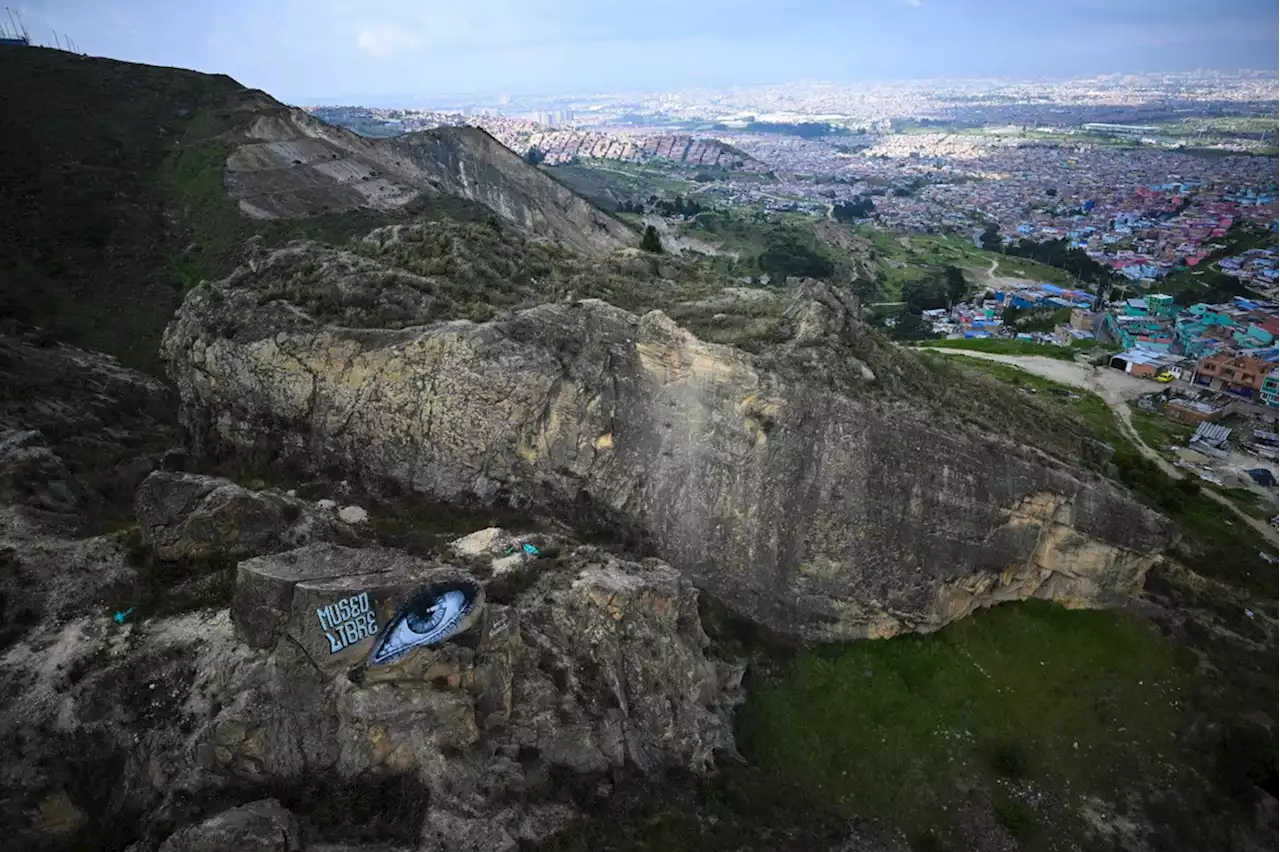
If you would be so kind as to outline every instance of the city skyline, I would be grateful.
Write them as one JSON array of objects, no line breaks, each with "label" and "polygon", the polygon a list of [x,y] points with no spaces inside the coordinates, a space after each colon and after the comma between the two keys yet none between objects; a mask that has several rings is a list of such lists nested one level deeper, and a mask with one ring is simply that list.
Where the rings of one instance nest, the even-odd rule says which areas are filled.
[{"label": "city skyline", "polygon": [[1000,0],[993,3],[933,0],[863,0],[859,2],[761,0],[747,5],[711,0],[695,5],[659,0],[642,7],[488,0],[470,3],[393,1],[372,6],[347,0],[286,0],[271,4],[234,0],[199,8],[147,0],[30,0],[15,5],[36,40],[53,44],[53,31],[71,35],[83,51],[94,55],[222,73],[293,103],[380,101],[411,96],[523,94],[538,95],[777,84],[818,80],[846,84],[944,78],[1056,79],[1145,72],[1274,69],[1280,16],[1275,4],[1230,0],[1209,7],[1186,0],[1076,1],[1047,10]]}]

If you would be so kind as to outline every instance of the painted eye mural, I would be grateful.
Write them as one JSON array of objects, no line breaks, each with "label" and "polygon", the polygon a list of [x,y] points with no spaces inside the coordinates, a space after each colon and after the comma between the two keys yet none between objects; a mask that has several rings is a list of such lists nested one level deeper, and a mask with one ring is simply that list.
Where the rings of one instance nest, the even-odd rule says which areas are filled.
[{"label": "painted eye mural", "polygon": [[415,648],[437,644],[469,626],[468,617],[477,607],[481,593],[477,584],[464,581],[451,581],[430,584],[422,587],[410,596],[386,625],[374,644],[369,660],[369,665],[384,665],[397,661]]}]

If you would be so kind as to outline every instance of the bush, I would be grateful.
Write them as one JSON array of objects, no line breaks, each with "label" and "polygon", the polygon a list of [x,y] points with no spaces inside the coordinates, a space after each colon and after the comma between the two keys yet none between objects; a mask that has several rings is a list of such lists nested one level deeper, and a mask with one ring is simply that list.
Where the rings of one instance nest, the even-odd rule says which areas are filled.
[{"label": "bush", "polygon": [[652,224],[646,227],[640,246],[641,250],[652,253],[662,253],[663,249],[661,243],[658,233]]}]

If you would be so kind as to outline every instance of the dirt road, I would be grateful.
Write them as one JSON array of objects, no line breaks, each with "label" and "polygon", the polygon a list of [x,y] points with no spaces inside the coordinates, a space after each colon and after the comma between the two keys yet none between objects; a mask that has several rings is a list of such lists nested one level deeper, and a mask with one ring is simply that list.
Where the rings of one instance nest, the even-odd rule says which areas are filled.
[{"label": "dirt road", "polygon": [[[1142,454],[1156,464],[1170,477],[1180,479],[1189,474],[1172,465],[1156,450],[1145,444],[1133,425],[1129,400],[1153,391],[1152,383],[1109,368],[1099,368],[1072,361],[1066,361],[1040,356],[1017,356],[938,348],[929,351],[959,355],[1006,363],[1047,379],[1093,392],[1103,399],[1115,413],[1121,429]],[[1210,488],[1204,488],[1201,492],[1228,509],[1274,544],[1280,541],[1276,527],[1246,513],[1233,502]]]},{"label": "dirt road", "polygon": [[982,280],[981,286],[992,287],[1018,287],[1027,285],[1027,279],[1020,277],[1000,277],[995,275],[1001,263],[998,258],[993,258],[987,270],[974,270]]}]

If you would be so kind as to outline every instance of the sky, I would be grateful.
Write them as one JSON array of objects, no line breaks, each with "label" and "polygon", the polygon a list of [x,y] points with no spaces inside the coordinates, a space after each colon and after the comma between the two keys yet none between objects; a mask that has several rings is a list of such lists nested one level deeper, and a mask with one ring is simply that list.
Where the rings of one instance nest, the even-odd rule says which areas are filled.
[{"label": "sky", "polygon": [[408,95],[577,94],[812,81],[853,82],[982,77],[1043,78],[1154,71],[1277,69],[1280,4],[1271,0],[789,0],[287,0],[10,0],[35,40],[52,44],[54,31],[71,36],[81,50],[93,55],[222,73],[291,103],[366,103]]}]

